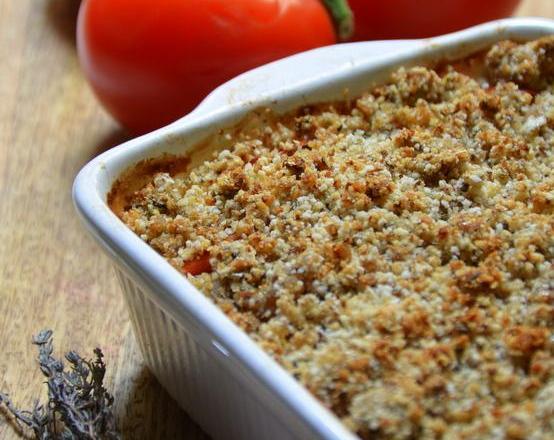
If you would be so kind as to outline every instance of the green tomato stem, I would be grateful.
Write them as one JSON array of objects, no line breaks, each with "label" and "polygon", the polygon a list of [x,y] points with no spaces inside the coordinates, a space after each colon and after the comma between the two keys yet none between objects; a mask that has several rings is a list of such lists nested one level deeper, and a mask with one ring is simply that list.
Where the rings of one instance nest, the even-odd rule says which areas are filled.
[{"label": "green tomato stem", "polygon": [[333,20],[339,41],[346,41],[351,37],[354,31],[354,23],[353,14],[350,8],[347,0],[321,0],[329,12]]}]

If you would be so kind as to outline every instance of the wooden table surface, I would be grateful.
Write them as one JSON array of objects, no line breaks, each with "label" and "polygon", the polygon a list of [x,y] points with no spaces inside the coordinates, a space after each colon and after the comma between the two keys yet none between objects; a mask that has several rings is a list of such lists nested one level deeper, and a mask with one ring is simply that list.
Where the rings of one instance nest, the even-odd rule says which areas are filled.
[{"label": "wooden table surface", "polygon": [[[15,402],[29,408],[37,395],[43,395],[42,379],[35,363],[35,352],[29,342],[32,334],[45,327],[55,331],[55,345],[58,352],[75,349],[84,354],[98,346],[103,348],[108,366],[107,386],[114,394],[119,425],[126,439],[197,439],[206,437],[174,403],[145,367],[130,327],[127,311],[108,260],[82,228],[74,212],[70,192],[74,176],[86,162],[101,152],[127,139],[124,133],[97,104],[81,74],[75,52],[75,21],[79,2],[75,0],[0,0],[0,372],[0,390],[9,392]],[[554,0],[524,0],[517,14],[554,17]],[[16,438],[10,426],[2,419],[0,423],[0,439]]]}]

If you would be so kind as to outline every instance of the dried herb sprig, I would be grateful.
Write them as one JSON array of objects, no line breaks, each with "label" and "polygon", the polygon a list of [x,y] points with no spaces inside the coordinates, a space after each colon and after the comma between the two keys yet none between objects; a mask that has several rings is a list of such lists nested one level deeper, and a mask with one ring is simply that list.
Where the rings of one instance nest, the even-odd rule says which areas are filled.
[{"label": "dried herb sprig", "polygon": [[41,404],[37,399],[32,410],[28,411],[16,409],[7,395],[0,393],[0,407],[3,405],[19,427],[25,426],[31,429],[36,439],[46,440],[115,440],[120,438],[116,428],[115,418],[112,411],[113,398],[102,385],[106,370],[102,351],[98,348],[94,350],[94,359],[87,361],[71,350],[64,356],[70,369],[64,370],[64,362],[53,357],[52,330],[43,330],[33,338],[33,342],[38,348],[38,361],[41,371],[45,377],[48,390],[48,404]]}]

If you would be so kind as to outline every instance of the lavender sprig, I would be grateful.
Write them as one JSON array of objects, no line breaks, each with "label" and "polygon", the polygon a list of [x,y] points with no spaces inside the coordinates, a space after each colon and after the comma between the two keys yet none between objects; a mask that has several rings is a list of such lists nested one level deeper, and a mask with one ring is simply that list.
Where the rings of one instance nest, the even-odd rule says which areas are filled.
[{"label": "lavender sprig", "polygon": [[112,410],[113,398],[107,391],[103,385],[106,368],[102,352],[98,347],[94,351],[95,358],[88,360],[84,359],[75,352],[71,351],[64,355],[70,369],[65,370],[64,362],[53,357],[52,330],[43,330],[33,338],[33,342],[38,348],[38,362],[41,371],[46,378],[48,393],[48,404],[41,404],[37,399],[31,411],[17,409],[6,394],[0,393],[0,407],[4,407],[22,433],[25,426],[31,430],[35,438],[41,440],[116,440],[120,439]]}]

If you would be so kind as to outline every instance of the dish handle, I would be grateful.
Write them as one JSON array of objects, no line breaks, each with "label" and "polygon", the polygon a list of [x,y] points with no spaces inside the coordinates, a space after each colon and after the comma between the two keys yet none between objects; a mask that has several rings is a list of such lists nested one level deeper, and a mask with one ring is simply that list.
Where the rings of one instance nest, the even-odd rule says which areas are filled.
[{"label": "dish handle", "polygon": [[235,106],[273,93],[277,90],[295,88],[305,83],[327,76],[332,76],[343,70],[350,69],[354,66],[365,63],[372,59],[387,57],[422,46],[425,40],[390,40],[340,44],[319,48],[291,56],[265,65],[242,74],[218,87],[207,96],[186,118],[197,117],[217,110],[224,106]]}]

